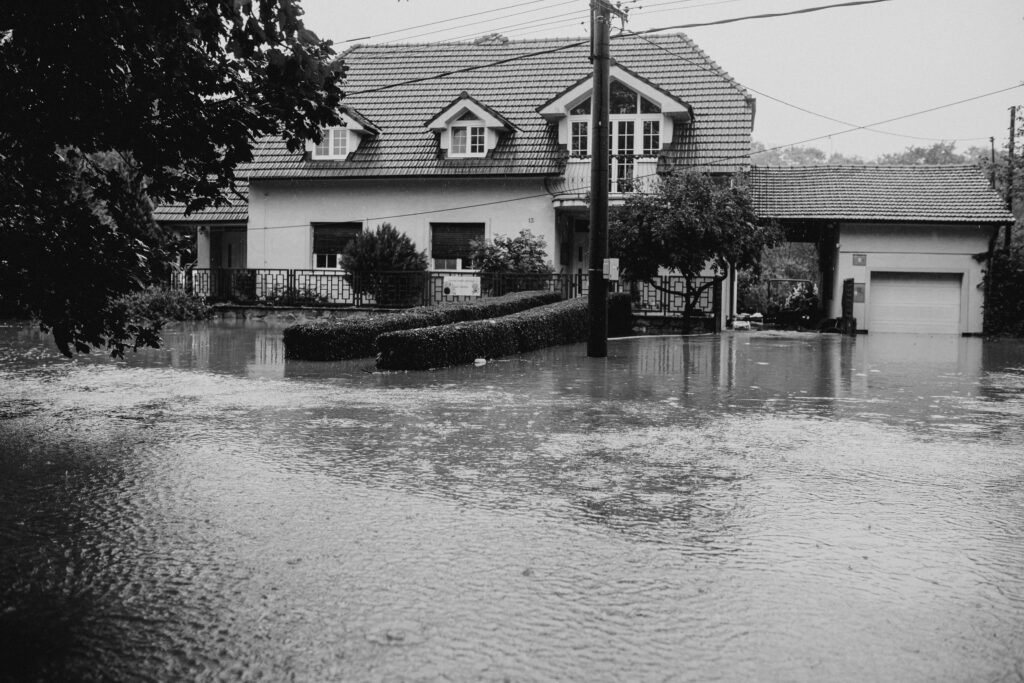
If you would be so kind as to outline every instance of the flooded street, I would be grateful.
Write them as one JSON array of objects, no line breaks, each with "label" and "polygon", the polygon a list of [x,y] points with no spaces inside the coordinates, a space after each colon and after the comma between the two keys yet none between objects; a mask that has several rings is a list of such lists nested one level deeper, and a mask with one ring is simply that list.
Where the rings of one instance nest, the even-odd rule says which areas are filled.
[{"label": "flooded street", "polygon": [[140,352],[119,363],[99,355],[68,362],[45,336],[27,326],[0,326],[0,680],[535,681],[1024,681],[1024,344],[952,337],[787,335],[763,333],[611,340],[608,359],[588,359],[583,344],[426,373],[377,373],[371,360],[321,364],[285,361],[278,326],[215,323],[171,328],[163,350]]}]

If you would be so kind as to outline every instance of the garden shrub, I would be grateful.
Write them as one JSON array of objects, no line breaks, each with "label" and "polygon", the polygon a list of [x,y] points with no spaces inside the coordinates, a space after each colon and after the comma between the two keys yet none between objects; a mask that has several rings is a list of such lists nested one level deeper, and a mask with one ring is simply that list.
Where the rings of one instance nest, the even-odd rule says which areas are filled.
[{"label": "garden shrub", "polygon": [[398,313],[377,315],[372,317],[303,323],[290,326],[283,331],[286,358],[321,361],[341,360],[374,356],[378,351],[376,340],[383,333],[501,316],[558,301],[561,297],[555,292],[520,292],[504,296],[474,301],[413,308]]},{"label": "garden shrub", "polygon": [[120,297],[111,304],[111,308],[124,310],[128,319],[134,321],[147,320],[155,322],[205,320],[212,316],[212,308],[204,299],[181,290],[164,287],[149,287],[149,288]]},{"label": "garden shrub", "polygon": [[412,240],[389,223],[384,223],[374,231],[360,232],[346,247],[341,259],[346,279],[357,294],[371,295],[379,306],[407,306],[422,302],[426,280],[423,276],[426,272],[428,263],[425,251],[417,250]]},{"label": "garden shrub", "polygon": [[471,242],[472,254],[471,259],[481,278],[481,284],[484,291],[494,294],[502,294],[514,291],[523,291],[545,289],[549,281],[549,277],[554,271],[546,253],[546,242],[542,236],[535,236],[530,229],[524,229],[515,237],[497,235],[493,240],[475,240]]},{"label": "garden shrub", "polygon": [[[589,304],[587,298],[578,298],[531,309],[502,317],[386,333],[377,338],[377,345],[380,350],[377,360],[377,368],[397,370],[420,370],[469,363],[478,358],[492,358],[527,352],[548,347],[585,341],[589,334]],[[609,335],[627,333],[633,327],[629,294],[620,293],[609,296]]]}]

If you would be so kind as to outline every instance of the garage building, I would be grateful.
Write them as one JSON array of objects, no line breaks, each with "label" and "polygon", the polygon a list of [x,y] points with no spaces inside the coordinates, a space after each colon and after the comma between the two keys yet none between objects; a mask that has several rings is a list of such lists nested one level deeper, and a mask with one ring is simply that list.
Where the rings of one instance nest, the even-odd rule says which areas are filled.
[{"label": "garage building", "polygon": [[852,281],[853,317],[857,319],[858,332],[884,332],[979,335],[983,328],[985,267],[1000,229],[1012,222],[1012,216],[978,167],[958,165],[954,166],[878,166],[754,167],[750,173],[751,192],[759,215],[780,220],[790,240],[817,243],[821,270],[821,298],[827,317],[841,317],[844,282]]}]

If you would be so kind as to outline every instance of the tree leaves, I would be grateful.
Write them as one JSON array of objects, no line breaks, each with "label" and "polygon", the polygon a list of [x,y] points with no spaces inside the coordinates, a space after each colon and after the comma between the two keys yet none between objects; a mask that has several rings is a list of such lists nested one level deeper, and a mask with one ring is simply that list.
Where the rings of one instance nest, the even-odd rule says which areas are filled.
[{"label": "tree leaves", "polygon": [[62,352],[106,345],[117,354],[134,344],[155,342],[153,331],[134,327],[105,308],[108,300],[159,278],[160,264],[173,256],[173,246],[153,225],[147,197],[160,201],[185,201],[192,210],[223,201],[222,188],[231,184],[237,164],[251,160],[254,140],[267,135],[282,135],[294,150],[321,127],[337,124],[344,67],[334,60],[332,45],[304,29],[297,0],[166,0],[128,4],[117,0],[71,0],[59,3],[7,0],[0,18],[0,88],[5,100],[0,112],[0,226],[5,255],[0,263],[0,293],[5,303],[29,312],[54,331]]},{"label": "tree leaves", "polygon": [[[763,249],[781,241],[782,233],[775,225],[758,222],[746,189],[725,179],[716,179],[704,174],[686,173],[663,176],[652,193],[634,193],[628,196],[623,206],[613,210],[609,228],[610,255],[620,258],[620,271],[626,279],[653,283],[663,269],[681,275],[689,282],[699,277],[710,267],[719,279],[726,277],[730,268],[748,268],[755,265]],[[675,292],[686,296],[686,307],[688,312],[701,291],[688,286],[686,292]]]}]

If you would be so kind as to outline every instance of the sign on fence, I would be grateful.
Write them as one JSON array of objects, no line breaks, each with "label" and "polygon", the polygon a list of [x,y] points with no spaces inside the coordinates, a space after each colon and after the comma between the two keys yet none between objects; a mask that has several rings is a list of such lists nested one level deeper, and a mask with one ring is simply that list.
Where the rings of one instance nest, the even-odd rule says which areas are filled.
[{"label": "sign on fence", "polygon": [[603,275],[606,280],[611,281],[619,281],[619,258],[606,258],[603,263]]},{"label": "sign on fence", "polygon": [[445,295],[462,296],[481,296],[481,279],[477,276],[445,276],[443,282],[443,291]]}]

